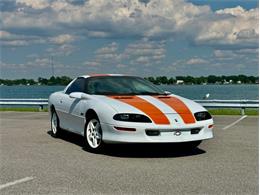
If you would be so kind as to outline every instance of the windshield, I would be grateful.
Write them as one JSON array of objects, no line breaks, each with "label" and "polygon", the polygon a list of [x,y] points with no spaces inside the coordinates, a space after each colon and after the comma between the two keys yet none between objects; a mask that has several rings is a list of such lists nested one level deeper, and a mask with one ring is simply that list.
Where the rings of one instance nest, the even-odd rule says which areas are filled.
[{"label": "windshield", "polygon": [[141,78],[128,76],[106,76],[104,77],[92,77],[87,79],[86,88],[88,94],[105,95],[161,95],[165,93],[160,89],[151,83]]}]

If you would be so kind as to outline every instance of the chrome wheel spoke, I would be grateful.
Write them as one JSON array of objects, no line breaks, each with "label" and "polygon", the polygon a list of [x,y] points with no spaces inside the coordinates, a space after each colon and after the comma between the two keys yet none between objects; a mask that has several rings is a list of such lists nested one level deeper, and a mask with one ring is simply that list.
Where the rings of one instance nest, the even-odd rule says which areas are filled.
[{"label": "chrome wheel spoke", "polygon": [[57,132],[57,116],[55,112],[52,114],[52,121],[51,119],[52,127],[52,131],[55,135]]},{"label": "chrome wheel spoke", "polygon": [[96,147],[97,145],[97,141],[94,137],[93,139],[93,146]]},{"label": "chrome wheel spoke", "polygon": [[96,136],[97,139],[101,139],[101,135],[98,133]]},{"label": "chrome wheel spoke", "polygon": [[95,127],[94,125],[91,121],[90,126],[91,131],[92,131],[96,128]]}]

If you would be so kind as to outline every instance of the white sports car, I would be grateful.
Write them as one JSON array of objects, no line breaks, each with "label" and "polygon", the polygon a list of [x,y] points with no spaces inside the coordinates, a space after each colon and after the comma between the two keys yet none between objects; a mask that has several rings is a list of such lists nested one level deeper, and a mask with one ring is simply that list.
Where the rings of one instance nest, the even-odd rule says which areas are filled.
[{"label": "white sports car", "polygon": [[195,102],[182,97],[165,92],[151,83],[139,77],[109,74],[105,75],[92,75],[82,76],[75,79],[62,91],[56,92],[50,95],[49,100],[49,110],[51,118],[51,128],[53,136],[57,137],[64,129],[84,136],[87,148],[93,152],[97,152],[101,150],[105,143],[167,143],[184,142],[193,147],[198,146],[202,140],[213,138],[213,120],[211,116],[205,108]]}]

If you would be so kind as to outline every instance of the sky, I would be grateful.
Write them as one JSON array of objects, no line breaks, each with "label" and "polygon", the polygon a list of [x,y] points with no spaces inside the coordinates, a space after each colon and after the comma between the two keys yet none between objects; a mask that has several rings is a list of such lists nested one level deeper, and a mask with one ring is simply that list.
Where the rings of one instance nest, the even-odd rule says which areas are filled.
[{"label": "sky", "polygon": [[120,73],[146,77],[151,76],[165,76],[174,77],[180,75],[184,76],[231,75],[243,74],[258,76],[259,52],[259,15],[258,0],[127,0],[5,0],[1,0],[0,37],[1,56],[0,61],[1,78],[7,79],[49,77],[53,75],[52,64],[54,68],[54,76],[60,76],[64,75],[72,77],[94,73]]}]

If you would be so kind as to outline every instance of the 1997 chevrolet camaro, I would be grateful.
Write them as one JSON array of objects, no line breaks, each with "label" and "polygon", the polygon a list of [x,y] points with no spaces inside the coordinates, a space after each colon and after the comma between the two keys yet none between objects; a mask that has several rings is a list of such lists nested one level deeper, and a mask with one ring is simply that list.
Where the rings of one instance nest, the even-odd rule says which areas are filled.
[{"label": "1997 chevrolet camaro", "polygon": [[101,150],[105,143],[171,143],[184,142],[191,146],[196,147],[200,144],[202,140],[213,138],[213,120],[211,116],[205,108],[195,102],[182,97],[165,92],[151,83],[139,77],[120,75],[109,74],[105,75],[92,75],[82,76],[75,79],[62,91],[56,92],[50,95],[49,100],[49,110],[51,118],[51,128],[53,136],[57,138],[64,129],[84,136],[86,147],[93,152],[97,152]]}]

